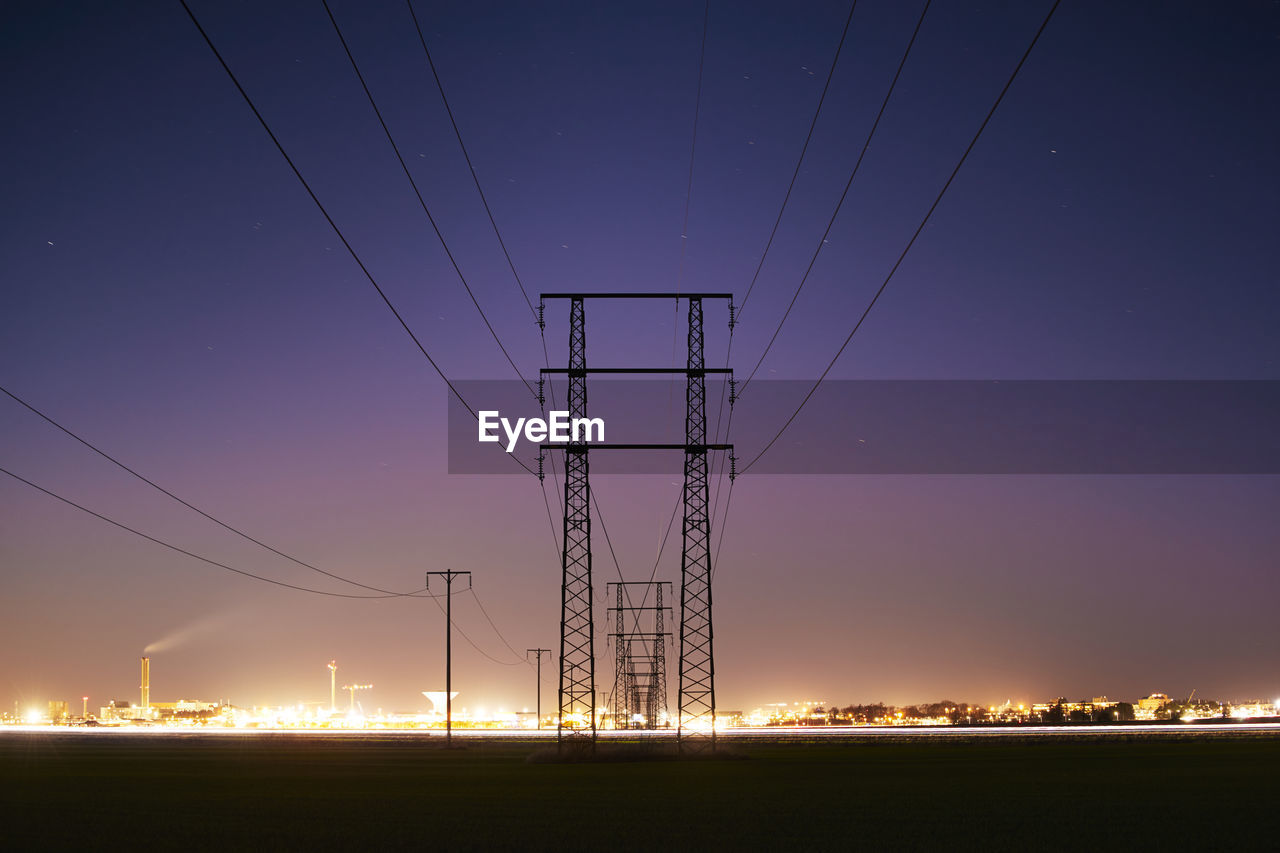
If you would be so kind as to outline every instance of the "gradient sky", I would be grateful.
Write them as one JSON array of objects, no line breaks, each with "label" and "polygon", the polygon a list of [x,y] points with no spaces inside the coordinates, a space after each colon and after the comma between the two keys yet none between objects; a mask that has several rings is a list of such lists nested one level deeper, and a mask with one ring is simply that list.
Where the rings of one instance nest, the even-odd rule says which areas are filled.
[{"label": "gradient sky", "polygon": [[[444,388],[313,206],[177,2],[5,6],[0,34],[5,65],[0,383],[159,484],[256,537],[327,570],[399,590],[420,587],[423,570],[470,569],[479,598],[514,648],[558,646],[559,560],[536,479],[446,474]],[[804,698],[843,703],[1197,694],[1225,698],[1280,696],[1277,620],[1280,484],[1274,476],[743,477],[738,481],[716,577],[717,689],[722,710]],[[835,378],[1280,379],[1278,258],[1280,4],[1065,2],[899,274],[831,375]],[[417,5],[439,71],[510,252],[529,290],[745,290],[776,216],[849,8],[844,3],[712,2],[684,268],[680,262],[702,11],[701,3],[466,3]],[[137,697],[137,656],[153,642],[153,699],[224,698],[242,704],[327,699],[327,660],[338,659],[340,681],[373,682],[366,707],[425,709],[419,690],[443,689],[442,615],[425,600],[355,601],[306,595],[245,579],[171,553],[0,476],[0,702]],[[195,12],[339,225],[448,376],[512,379],[399,170],[320,3],[192,3]],[[911,234],[1041,21],[1048,3],[936,0],[852,194],[761,375],[805,380],[821,372]],[[526,376],[542,365],[541,342],[476,195],[403,3],[333,2],[334,12],[475,294]],[[734,340],[734,367],[748,369],[765,345],[828,218],[920,11],[916,3],[861,0],[790,208]],[[129,477],[6,398],[0,398],[0,465],[66,497],[199,554],[292,583],[344,589],[232,536]],[[623,574],[647,577],[679,486],[668,476],[593,480]],[[588,318],[591,359],[597,365],[670,361],[673,317],[661,309],[596,308]],[[462,706],[532,706],[531,671],[494,663],[458,642],[454,672]],[[469,596],[457,598],[455,621],[491,657],[513,660]],[[547,326],[553,364],[566,358],[563,306]],[[708,360],[724,347],[723,315],[708,313]],[[603,542],[596,541],[596,585],[618,577]],[[677,580],[679,548],[667,550],[658,576]],[[612,662],[600,654],[599,685],[608,689]]]}]

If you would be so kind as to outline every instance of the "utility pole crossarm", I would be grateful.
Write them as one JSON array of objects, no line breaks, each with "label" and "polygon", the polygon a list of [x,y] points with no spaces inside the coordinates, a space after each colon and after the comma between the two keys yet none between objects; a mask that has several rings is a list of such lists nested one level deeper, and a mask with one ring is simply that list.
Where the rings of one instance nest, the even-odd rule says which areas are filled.
[{"label": "utility pole crossarm", "polygon": [[[610,636],[619,637],[626,639],[655,639],[673,636],[671,632],[667,631],[657,632],[624,631],[620,630],[619,631],[611,632]],[[632,608],[622,608],[622,612],[628,612]],[[669,610],[669,608],[661,608],[664,610]]]},{"label": "utility pole crossarm", "polygon": [[680,299],[684,300],[719,299],[732,300],[733,293],[663,292],[596,292],[574,293],[557,292],[540,294],[540,300],[557,299],[569,299],[573,300],[592,299],[660,299],[667,300]]},{"label": "utility pole crossarm", "polygon": [[591,367],[581,368],[540,368],[539,372],[544,375],[557,374],[566,374],[573,375],[593,373],[600,374],[669,374],[688,375],[692,373],[707,374],[733,374],[733,368],[714,368],[662,367],[640,368],[605,367],[599,368]]},{"label": "utility pole crossarm", "polygon": [[669,606],[658,607],[654,605],[652,606],[639,606],[611,607],[607,608],[610,612],[617,611],[651,611],[660,609],[669,612],[673,609]]},{"label": "utility pole crossarm", "polygon": [[602,442],[578,445],[558,443],[559,444],[547,443],[539,444],[539,450],[561,450],[567,453],[582,453],[589,450],[678,450],[699,453],[710,450],[715,451],[732,451],[735,446],[731,443],[607,443]]}]

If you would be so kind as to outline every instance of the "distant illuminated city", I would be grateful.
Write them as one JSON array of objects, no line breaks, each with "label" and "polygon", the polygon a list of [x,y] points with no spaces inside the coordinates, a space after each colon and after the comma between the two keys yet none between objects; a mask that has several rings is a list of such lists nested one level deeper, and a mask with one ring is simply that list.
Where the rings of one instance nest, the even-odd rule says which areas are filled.
[{"label": "distant illuminated city", "polygon": [[[1280,700],[1222,700],[1194,695],[1182,699],[1155,692],[1130,702],[1102,696],[1076,700],[1059,697],[1029,704],[1011,701],[985,706],[947,700],[903,706],[882,704],[841,704],[820,699],[765,704],[750,710],[719,711],[715,723],[717,730],[772,728],[851,727],[1043,726],[1139,723],[1280,723]],[[421,691],[432,708],[424,712],[387,710],[359,698],[373,695],[374,685],[353,682],[339,686],[337,661],[327,663],[329,700],[307,700],[276,706],[240,707],[229,701],[180,698],[162,701],[152,701],[150,657],[141,657],[138,700],[114,698],[104,704],[82,695],[78,704],[64,698],[16,704],[12,712],[0,715],[0,724],[7,726],[55,726],[133,728],[325,729],[330,730],[397,729],[443,729],[447,726],[445,692]],[[557,715],[524,707],[518,709],[462,703],[452,713],[453,728],[499,732],[543,731],[556,732]],[[604,693],[595,713],[597,727],[606,731],[629,730],[674,731],[676,720],[663,711],[654,726],[646,725],[642,714],[621,722]],[[565,719],[568,727],[590,726],[590,719]]]}]

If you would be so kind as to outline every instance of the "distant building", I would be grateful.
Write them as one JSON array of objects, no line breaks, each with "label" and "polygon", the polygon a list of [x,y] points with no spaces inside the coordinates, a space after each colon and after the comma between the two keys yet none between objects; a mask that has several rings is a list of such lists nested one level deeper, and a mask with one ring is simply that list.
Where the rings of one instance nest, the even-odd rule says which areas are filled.
[{"label": "distant building", "polygon": [[1157,711],[1169,702],[1169,698],[1166,694],[1160,693],[1154,693],[1138,701],[1135,710],[1135,717],[1140,720],[1148,720],[1155,719]]},{"label": "distant building", "polygon": [[174,702],[151,702],[151,708],[162,718],[182,715],[213,714],[220,712],[221,708],[220,703],[195,700],[180,699]]},{"label": "distant building", "polygon": [[139,706],[135,706],[127,700],[111,700],[108,705],[100,708],[99,719],[104,722],[124,722],[139,719],[146,719],[148,714]]},{"label": "distant building", "polygon": [[68,722],[70,716],[68,702],[64,700],[53,700],[48,702],[48,717],[53,724],[63,724]]},{"label": "distant building", "polygon": [[[1032,704],[1031,714],[1045,721],[1051,720],[1060,710],[1062,718],[1057,722],[1073,722],[1077,723],[1094,722],[1107,718],[1104,713],[1116,708],[1120,703],[1110,700],[1103,695],[1090,700],[1068,701],[1064,696],[1052,702]],[[1115,719],[1113,710],[1110,719]]]}]

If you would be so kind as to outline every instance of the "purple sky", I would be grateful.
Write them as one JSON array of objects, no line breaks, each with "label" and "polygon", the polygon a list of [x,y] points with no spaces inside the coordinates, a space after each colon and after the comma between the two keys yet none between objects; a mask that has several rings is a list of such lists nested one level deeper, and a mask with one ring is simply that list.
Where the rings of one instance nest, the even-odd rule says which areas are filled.
[{"label": "purple sky", "polygon": [[[6,62],[0,359],[3,386],[186,500],[292,555],[367,583],[412,590],[430,569],[470,569],[479,598],[513,647],[557,647],[560,562],[534,478],[446,475],[444,386],[346,254],[176,2],[4,9],[0,37]],[[1280,696],[1276,620],[1279,487],[1275,476],[745,477],[738,481],[716,577],[717,687],[721,709],[811,697],[832,701],[1019,700],[1158,692],[1235,698]],[[1275,4],[1116,4],[1067,0],[900,272],[831,375],[839,379],[1279,379],[1276,216],[1280,8]],[[685,262],[680,261],[702,4],[436,4],[417,7],[451,103],[512,256],[529,292],[687,289],[745,291],[779,207],[849,8],[842,3],[712,3]],[[425,600],[354,601],[301,594],[238,577],[166,551],[0,476],[0,702],[137,697],[137,657],[147,645],[186,632],[153,655],[153,698],[226,698],[241,704],[327,699],[327,660],[338,659],[340,681],[373,682],[366,707],[425,709],[419,690],[442,689],[442,615]],[[435,359],[452,378],[513,379],[420,211],[319,3],[198,3],[193,9],[324,203]],[[853,191],[761,376],[811,380],[825,367],[924,213],[1039,24],[1049,4],[935,2]],[[541,341],[481,208],[403,3],[334,2],[334,11],[432,210],[489,318],[526,376],[542,365]],[[747,371],[767,342],[827,221],[919,12],[916,4],[861,0],[790,207],[734,340],[734,367]],[[0,466],[122,522],[210,558],[296,584],[344,588],[241,541],[129,477],[6,398],[0,398]],[[670,476],[593,480],[624,575],[646,578],[679,487]],[[659,309],[598,308],[587,322],[593,364],[669,363],[673,331],[668,304]],[[493,663],[456,642],[455,684],[463,706],[533,705],[531,671]],[[455,601],[456,623],[493,658],[513,658],[467,595]],[[566,358],[563,302],[548,317],[553,365]],[[708,307],[708,362],[723,359],[723,314]],[[597,586],[618,578],[601,540],[595,558]],[[658,576],[677,580],[679,547],[667,550]],[[600,653],[597,682],[608,688],[612,662]]]}]

